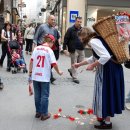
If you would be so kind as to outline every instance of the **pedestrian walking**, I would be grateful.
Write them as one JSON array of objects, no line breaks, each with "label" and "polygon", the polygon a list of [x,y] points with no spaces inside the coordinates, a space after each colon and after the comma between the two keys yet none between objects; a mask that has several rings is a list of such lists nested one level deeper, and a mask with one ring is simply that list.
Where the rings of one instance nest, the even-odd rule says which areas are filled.
[{"label": "pedestrian walking", "polygon": [[60,45],[60,37],[61,37],[58,30],[57,26],[56,25],[54,26],[55,30],[54,30],[55,44],[53,46],[53,51],[56,58],[57,61],[59,58],[60,47],[59,49]]},{"label": "pedestrian walking", "polygon": [[[44,40],[44,38],[46,34],[50,34],[54,36],[55,37],[55,41],[57,41],[59,37],[58,36],[56,31],[54,27],[55,25],[55,16],[53,15],[49,15],[47,19],[47,23],[41,24],[38,28],[35,34],[33,42],[34,42],[34,47],[40,45],[41,45]],[[52,83],[56,80],[53,76],[53,74],[51,74],[51,83]],[[53,46],[53,51],[56,52],[54,51],[58,49],[57,48],[55,44]],[[56,53],[58,52],[54,53],[56,58],[57,60],[59,57],[60,56]]]},{"label": "pedestrian walking", "polygon": [[68,46],[68,50],[70,54],[71,62],[71,67],[72,68],[68,69],[68,73],[69,72],[71,77],[73,78],[73,82],[78,83],[79,85],[79,80],[77,78],[77,72],[76,68],[72,67],[72,64],[77,63],[83,61],[85,56],[84,52],[84,48],[82,44],[77,35],[78,31],[83,27],[81,27],[82,21],[82,17],[76,17],[76,20],[74,25],[68,29],[66,33],[64,38],[63,49],[64,53],[67,54],[67,48]]},{"label": "pedestrian walking", "polygon": [[79,31],[79,36],[84,46],[88,45],[89,46],[92,48],[93,55],[89,58],[79,63],[75,63],[73,66],[77,68],[83,65],[89,64],[88,65],[86,69],[91,71],[95,69],[93,68],[96,68],[95,82],[94,86],[93,105],[93,109],[94,113],[97,117],[98,121],[100,118],[99,124],[95,124],[94,127],[98,129],[111,129],[112,127],[112,123],[110,119],[110,117],[114,117],[116,113],[117,114],[122,114],[122,110],[124,110],[124,77],[122,65],[117,63],[112,60],[115,59],[113,53],[105,42],[104,39],[99,36],[94,32],[90,31],[92,30],[88,28],[82,28],[80,32]]},{"label": "pedestrian walking", "polygon": [[14,40],[15,38],[14,33],[13,33],[11,28],[12,28],[10,23],[8,23],[10,22],[6,23],[4,29],[3,27],[1,35],[2,47],[2,53],[0,61],[0,65],[2,68],[4,60],[6,56],[7,53],[7,71],[10,71],[9,68],[10,70],[9,66],[11,57],[8,49],[8,43],[10,40]]},{"label": "pedestrian walking", "polygon": [[32,55],[30,62],[29,69],[29,74],[30,80],[32,77],[34,89],[35,105],[36,109],[36,113],[35,117],[37,118],[41,118],[41,120],[45,120],[51,117],[50,113],[48,111],[49,98],[50,86],[51,68],[52,65],[56,71],[59,75],[61,75],[63,74],[59,69],[53,52],[51,48],[53,46],[55,39],[53,35],[49,34],[47,35],[46,35],[44,39],[45,43],[42,44],[36,47],[33,52]]},{"label": "pedestrian walking", "polygon": [[26,39],[26,48],[25,49],[27,55],[29,53],[31,56],[32,52],[33,42],[35,31],[35,27],[34,29],[32,22],[29,26],[29,27],[26,28],[24,35],[24,39]]}]

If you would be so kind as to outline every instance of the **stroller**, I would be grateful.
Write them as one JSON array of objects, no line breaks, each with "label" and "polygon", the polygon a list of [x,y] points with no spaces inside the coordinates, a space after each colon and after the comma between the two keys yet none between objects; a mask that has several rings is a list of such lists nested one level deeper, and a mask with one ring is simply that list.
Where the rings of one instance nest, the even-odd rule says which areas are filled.
[{"label": "stroller", "polygon": [[[12,74],[14,74],[21,71],[22,69],[23,71],[23,73],[27,73],[28,71],[26,67],[25,58],[24,60],[23,51],[21,45],[15,40],[11,41],[9,41],[8,44],[8,50],[10,54],[9,67],[9,71],[13,70],[12,71]],[[12,59],[12,56],[14,49],[16,52],[20,57],[20,60],[21,58],[24,62],[25,66],[22,68],[20,68],[17,64],[17,62]]]}]

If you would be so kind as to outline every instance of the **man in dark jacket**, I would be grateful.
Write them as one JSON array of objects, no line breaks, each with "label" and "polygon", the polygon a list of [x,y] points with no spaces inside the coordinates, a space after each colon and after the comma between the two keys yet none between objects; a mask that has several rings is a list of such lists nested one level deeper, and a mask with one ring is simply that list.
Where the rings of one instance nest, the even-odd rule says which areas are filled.
[{"label": "man in dark jacket", "polygon": [[67,31],[64,38],[63,48],[65,55],[67,52],[67,47],[70,54],[71,62],[71,67],[72,68],[68,69],[68,71],[73,79],[73,83],[74,82],[79,84],[79,80],[77,79],[77,75],[76,68],[72,67],[72,64],[77,63],[83,61],[85,56],[84,52],[84,48],[83,45],[80,40],[77,34],[78,32],[81,28],[82,21],[82,17],[76,17],[75,24],[67,30]]}]

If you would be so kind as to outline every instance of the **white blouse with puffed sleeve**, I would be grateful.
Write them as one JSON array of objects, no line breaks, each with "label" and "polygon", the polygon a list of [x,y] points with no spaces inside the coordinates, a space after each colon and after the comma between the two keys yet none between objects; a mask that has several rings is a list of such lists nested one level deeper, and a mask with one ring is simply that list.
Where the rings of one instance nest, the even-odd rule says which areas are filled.
[{"label": "white blouse with puffed sleeve", "polygon": [[[89,44],[94,51],[99,57],[98,62],[103,65],[108,61],[111,57],[109,53],[103,45],[101,41],[99,39],[95,38],[94,38],[90,40],[88,44]],[[89,63],[91,63],[95,61],[95,58],[92,56],[88,58],[87,61]]]}]

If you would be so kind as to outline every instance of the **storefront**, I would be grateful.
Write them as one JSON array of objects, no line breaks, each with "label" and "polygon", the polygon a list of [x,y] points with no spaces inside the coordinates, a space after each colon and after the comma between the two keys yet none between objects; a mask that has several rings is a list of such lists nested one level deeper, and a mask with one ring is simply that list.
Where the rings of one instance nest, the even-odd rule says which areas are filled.
[{"label": "storefront", "polygon": [[97,0],[88,0],[87,3],[86,12],[87,16],[86,14],[86,20],[85,24],[89,27],[92,28],[92,25],[99,19],[103,17],[111,15],[116,14],[119,12],[123,12],[125,11],[129,13],[130,13],[130,7],[129,9],[130,1],[128,0],[108,0],[102,1],[104,0],[98,0],[98,3]]},{"label": "storefront", "polygon": [[56,24],[57,22],[58,30],[61,32],[61,36],[62,42],[66,31],[67,16],[67,0],[58,0],[52,12],[51,13],[55,15],[56,19]]},{"label": "storefront", "polygon": [[102,1],[104,0],[98,0],[98,3],[97,0],[75,0],[77,1],[71,0],[58,0],[53,11],[52,11],[53,13],[56,17],[59,29],[61,31],[62,37],[62,42],[64,38],[64,35],[67,29],[74,24],[74,20],[76,16],[81,16],[83,20],[82,26],[87,26],[92,28],[92,26],[96,21],[102,17],[118,13],[120,11],[126,11],[129,13],[130,13],[129,4],[130,6],[130,1],[128,0],[108,0]]},{"label": "storefront", "polygon": [[55,15],[57,19],[58,26],[61,32],[62,36],[62,41],[63,41],[65,33],[68,28],[74,24],[74,21],[71,19],[75,19],[76,14],[75,16],[75,14],[72,14],[72,17],[70,16],[72,12],[78,12],[78,14],[76,15],[81,16],[83,19],[83,24],[84,26],[85,12],[85,1],[87,0],[79,0],[75,1],[71,0],[58,0],[55,7],[54,12]]}]

